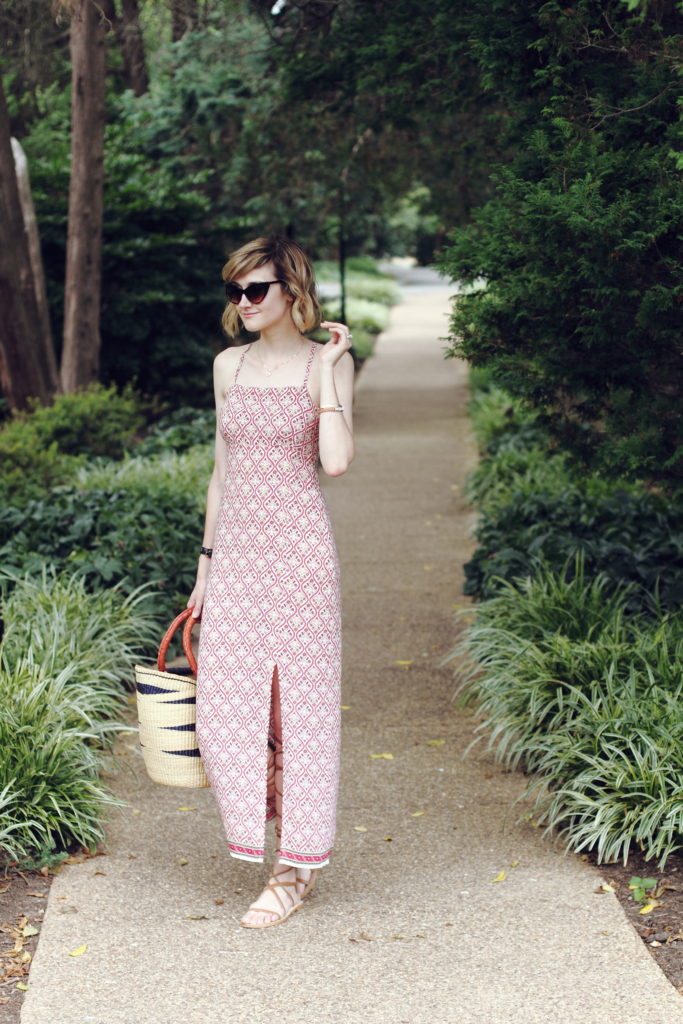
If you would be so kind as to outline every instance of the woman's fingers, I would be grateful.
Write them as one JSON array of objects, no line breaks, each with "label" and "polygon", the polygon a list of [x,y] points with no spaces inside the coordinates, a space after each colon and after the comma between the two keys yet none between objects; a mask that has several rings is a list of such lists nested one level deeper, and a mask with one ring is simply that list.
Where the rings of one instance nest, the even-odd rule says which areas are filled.
[{"label": "woman's fingers", "polygon": [[196,618],[200,618],[203,604],[203,594],[199,594],[197,590],[192,592],[192,593],[187,603],[186,607],[193,608],[192,617]]}]

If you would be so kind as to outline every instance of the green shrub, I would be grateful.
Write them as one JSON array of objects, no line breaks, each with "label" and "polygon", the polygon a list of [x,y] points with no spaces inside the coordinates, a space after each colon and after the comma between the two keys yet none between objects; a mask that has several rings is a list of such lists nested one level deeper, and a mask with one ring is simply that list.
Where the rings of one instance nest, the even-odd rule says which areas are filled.
[{"label": "green shrub", "polygon": [[[0,509],[0,562],[14,573],[39,572],[45,562],[53,562],[59,571],[79,570],[86,578],[89,589],[95,590],[118,584],[125,593],[131,593],[143,583],[153,584],[157,590],[153,604],[154,617],[160,625],[165,624],[184,606],[194,584],[197,561],[197,543],[202,527],[199,496],[187,492],[184,482],[172,473],[153,491],[143,473],[128,488],[108,489],[85,489],[67,488],[54,490],[48,500],[31,501],[23,508],[8,506]],[[131,472],[124,462],[121,473]]]},{"label": "green shrub", "polygon": [[538,414],[523,409],[519,400],[514,398],[504,389],[487,381],[483,387],[477,383],[478,377],[477,372],[473,368],[470,372],[470,386],[473,392],[468,408],[478,446],[482,453],[494,453],[503,438],[509,446],[517,441],[517,446],[524,446],[534,441],[538,442],[542,440],[548,444],[547,436],[538,426]]},{"label": "green shrub", "polygon": [[465,593],[478,599],[491,597],[500,589],[501,581],[535,573],[542,563],[559,571],[569,558],[580,552],[585,560],[585,570],[588,578],[603,572],[615,587],[627,581],[639,585],[629,595],[629,609],[635,611],[652,607],[652,595],[657,594],[662,607],[678,608],[683,601],[683,521],[680,508],[654,495],[611,486],[596,479],[581,483],[563,482],[559,476],[552,489],[511,489],[508,498],[483,510],[476,531],[478,544],[473,557],[465,566]]},{"label": "green shrub", "polygon": [[559,455],[553,456],[547,450],[537,445],[523,449],[516,444],[508,445],[500,444],[496,453],[480,461],[467,478],[465,490],[467,501],[491,513],[499,505],[509,500],[514,492],[516,499],[545,490],[560,491],[567,483],[568,472],[565,458]]},{"label": "green shrub", "polygon": [[51,406],[42,406],[35,403],[30,413],[17,414],[0,429],[0,502],[21,506],[31,499],[46,498],[52,488],[72,481],[85,455],[121,459],[143,422],[136,398],[130,390],[118,395],[115,387],[105,388],[97,384],[77,393],[56,396]]},{"label": "green shrub", "polygon": [[79,392],[56,396],[50,406],[35,404],[29,418],[40,442],[45,446],[55,442],[60,453],[70,455],[82,454],[120,459],[129,448],[136,433],[142,427],[143,419],[137,398],[128,386],[121,394],[114,386],[106,388],[99,384],[93,384]]},{"label": "green shrub", "polygon": [[596,849],[600,859],[626,858],[630,845],[635,841],[648,857],[658,856],[662,864],[673,850],[683,846],[683,766],[680,755],[683,732],[683,614],[679,613],[654,621],[628,614],[632,587],[615,588],[605,573],[588,580],[579,558],[571,571],[559,574],[543,568],[536,577],[502,584],[499,595],[482,603],[448,660],[458,659],[459,690],[463,699],[476,701],[482,720],[477,732],[488,737],[488,746],[508,768],[522,767],[533,775],[526,794],[536,795],[535,815],[550,828],[558,826],[573,849]]},{"label": "green shrub", "polygon": [[393,279],[376,276],[363,275],[352,273],[348,277],[346,283],[348,295],[352,300],[357,299],[366,300],[389,307],[397,304],[401,298],[401,290]]},{"label": "green shrub", "polygon": [[168,451],[183,452],[194,446],[212,442],[216,427],[216,416],[215,409],[201,409],[189,407],[184,407],[166,414],[148,430],[144,439],[134,448],[135,456],[147,456],[167,453]]},{"label": "green shrub", "polygon": [[[360,299],[349,298],[347,302],[347,321],[354,331],[358,328],[371,334],[378,334],[385,330],[389,322],[389,312],[387,307],[379,303]],[[341,312],[338,300],[330,300],[324,303],[324,318],[339,321]]]},{"label": "green shrub", "polygon": [[172,450],[153,456],[135,455],[115,464],[105,462],[92,464],[80,467],[76,475],[77,486],[84,491],[109,490],[115,491],[122,490],[141,496],[148,495],[150,502],[173,502],[173,496],[182,490],[198,511],[202,512],[205,506],[206,489],[212,469],[214,451],[212,443],[194,446],[182,452]]},{"label": "green shrub", "polygon": [[36,430],[30,419],[13,418],[0,431],[0,506],[10,503],[21,506],[30,500],[44,498],[53,487],[66,483],[73,478],[79,460],[60,454],[55,442],[44,444],[39,438]]}]

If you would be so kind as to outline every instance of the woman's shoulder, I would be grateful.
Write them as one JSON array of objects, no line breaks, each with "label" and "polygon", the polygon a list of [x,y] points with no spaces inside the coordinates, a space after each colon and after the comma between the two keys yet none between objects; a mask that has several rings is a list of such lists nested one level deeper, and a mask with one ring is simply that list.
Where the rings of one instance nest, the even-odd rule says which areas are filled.
[{"label": "woman's shoulder", "polygon": [[231,345],[217,354],[214,360],[214,368],[221,370],[231,368],[236,368],[239,361],[246,346],[242,345]]},{"label": "woman's shoulder", "polygon": [[242,345],[238,346],[230,346],[217,354],[214,360],[214,379],[221,392],[225,393],[232,383],[236,374],[238,365],[244,351],[245,346]]}]

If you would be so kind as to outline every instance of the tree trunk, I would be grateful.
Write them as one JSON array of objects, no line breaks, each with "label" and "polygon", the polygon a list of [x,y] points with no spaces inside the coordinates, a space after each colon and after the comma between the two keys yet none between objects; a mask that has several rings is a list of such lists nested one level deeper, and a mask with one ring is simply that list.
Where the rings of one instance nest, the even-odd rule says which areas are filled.
[{"label": "tree trunk", "polygon": [[27,160],[21,144],[12,137],[11,144],[14,158],[18,191],[26,234],[35,293],[41,324],[41,335],[44,340],[46,364],[49,378],[56,390],[58,379],[58,372],[53,343],[41,249],[36,215],[33,201]]},{"label": "tree trunk", "polygon": [[139,22],[138,0],[122,0],[122,19],[120,32],[118,34],[123,55],[127,83],[137,97],[148,91],[149,84],[143,40]]},{"label": "tree trunk", "polygon": [[11,409],[24,409],[31,397],[48,402],[58,388],[51,338],[44,334],[38,307],[28,242],[20,200],[11,141],[9,118],[4,90],[0,78],[0,383]]},{"label": "tree trunk", "polygon": [[99,7],[91,0],[76,0],[71,25],[70,45],[72,66],[72,107],[71,160],[65,290],[64,339],[61,369],[62,390],[70,392],[97,380],[101,342],[99,328],[101,285],[101,261],[103,206],[103,145],[104,141],[106,56],[105,49],[105,26]]},{"label": "tree trunk", "polygon": [[198,20],[198,7],[197,0],[171,0],[172,40],[175,42],[182,38],[185,33],[195,28]]}]

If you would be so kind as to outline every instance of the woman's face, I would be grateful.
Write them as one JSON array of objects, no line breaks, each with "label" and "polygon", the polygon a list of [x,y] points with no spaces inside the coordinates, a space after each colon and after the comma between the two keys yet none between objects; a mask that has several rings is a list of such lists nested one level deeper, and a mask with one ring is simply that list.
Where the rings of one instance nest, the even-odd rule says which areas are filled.
[{"label": "woman's face", "polygon": [[[249,302],[246,295],[242,296],[237,308],[245,329],[251,332],[260,332],[291,323],[291,299],[286,295],[282,284],[271,284],[264,299],[257,304]],[[244,289],[251,283],[273,281],[278,278],[273,263],[267,263],[235,279],[237,284]]]}]

